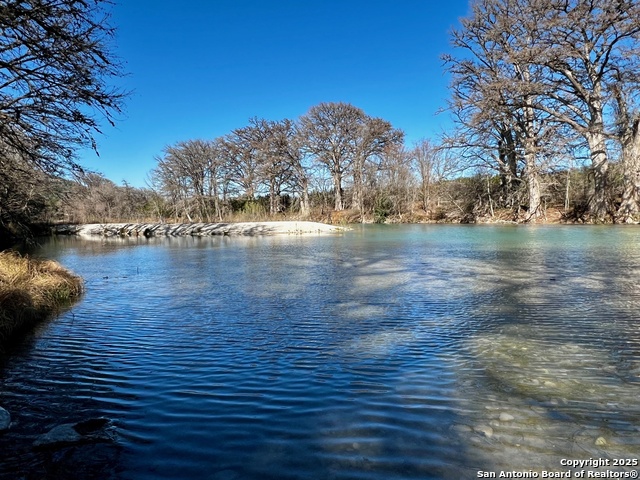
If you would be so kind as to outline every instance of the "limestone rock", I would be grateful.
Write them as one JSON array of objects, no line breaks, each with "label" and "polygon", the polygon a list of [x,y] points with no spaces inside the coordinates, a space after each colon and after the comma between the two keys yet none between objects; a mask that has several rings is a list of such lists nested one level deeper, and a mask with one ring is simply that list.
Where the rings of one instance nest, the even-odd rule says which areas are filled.
[{"label": "limestone rock", "polygon": [[87,443],[104,442],[115,442],[115,436],[114,428],[111,420],[106,418],[94,418],[73,424],[62,424],[53,428],[48,432],[38,437],[33,444],[34,448],[41,449],[62,447]]},{"label": "limestone rock", "polygon": [[595,445],[598,446],[606,446],[607,444],[607,442],[605,438],[603,437],[598,437],[595,442]]},{"label": "limestone rock", "polygon": [[500,412],[499,420],[505,422],[514,420],[515,417],[513,415],[503,412],[501,414]]},{"label": "limestone rock", "polygon": [[89,224],[72,227],[68,226],[60,226],[54,229],[55,233],[66,234],[76,234],[86,238],[97,237],[145,237],[168,236],[200,236],[223,235],[246,235],[250,236],[282,234],[295,235],[333,233],[345,232],[349,228],[330,225],[322,223],[305,221],[273,221],[269,222],[208,223],[166,224]]},{"label": "limestone rock", "polygon": [[0,407],[0,432],[4,431],[8,429],[11,423],[11,417],[9,413],[6,409]]},{"label": "limestone rock", "polygon": [[493,436],[493,428],[485,425],[486,426],[482,426],[474,427],[474,431],[477,433],[484,435],[485,437],[490,438]]}]

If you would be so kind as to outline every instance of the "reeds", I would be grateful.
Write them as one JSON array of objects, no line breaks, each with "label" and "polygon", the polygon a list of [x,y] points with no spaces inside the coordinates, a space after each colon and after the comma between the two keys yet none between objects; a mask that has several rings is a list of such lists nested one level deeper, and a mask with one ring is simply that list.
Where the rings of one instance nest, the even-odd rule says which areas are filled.
[{"label": "reeds", "polygon": [[82,279],[72,274],[56,262],[47,260],[39,260],[20,255],[14,252],[6,251],[0,253],[0,349],[14,335],[31,327],[48,316],[58,311],[80,295],[83,287]]}]

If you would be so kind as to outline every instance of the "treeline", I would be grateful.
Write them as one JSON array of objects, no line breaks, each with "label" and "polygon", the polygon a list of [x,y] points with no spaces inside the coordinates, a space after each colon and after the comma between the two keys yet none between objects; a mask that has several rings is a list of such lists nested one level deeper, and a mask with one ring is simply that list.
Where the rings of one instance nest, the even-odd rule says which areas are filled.
[{"label": "treeline", "polygon": [[141,221],[157,217],[155,208],[164,202],[157,194],[148,189],[135,188],[128,185],[119,186],[100,174],[76,171],[72,180],[45,173],[32,167],[28,163],[14,161],[9,169],[0,171],[0,233],[2,237],[14,236],[19,237],[27,237],[39,231],[39,227],[59,223],[87,223],[92,222],[105,223],[125,219],[133,221]]},{"label": "treeline", "polygon": [[[244,127],[212,140],[188,140],[166,147],[150,177],[152,189],[164,200],[163,216],[179,221],[217,221],[292,216],[327,221],[436,221],[469,222],[496,219],[516,221],[561,220],[586,222],[598,219],[591,208],[595,187],[593,171],[579,155],[581,145],[574,143],[571,157],[566,149],[544,151],[546,161],[536,164],[534,196],[530,182],[534,175],[516,136],[512,145],[484,143],[474,144],[464,140],[461,131],[436,141],[424,139],[408,148],[403,141],[403,133],[385,120],[368,116],[362,109],[344,103],[321,103],[299,118],[276,121],[254,118]],[[625,165],[619,158],[609,162],[606,191],[611,207],[621,211],[626,187]],[[608,220],[634,221],[636,215],[629,209],[624,217],[611,215]],[[541,147],[535,158],[541,158]]]},{"label": "treeline", "polygon": [[[172,217],[181,217],[189,220],[214,221],[240,211],[267,214],[271,216],[293,212],[308,217],[313,206],[338,212],[351,207],[363,215],[371,210],[371,190],[380,184],[381,172],[389,171],[388,163],[397,160],[402,148],[403,133],[385,120],[368,116],[361,109],[345,103],[323,103],[311,108],[308,113],[295,121],[287,119],[276,121],[254,118],[249,125],[212,140],[189,140],[167,147],[157,159],[158,164],[151,174],[151,185],[166,198]],[[331,207],[327,203],[332,196]]]},{"label": "treeline", "polygon": [[[22,180],[9,182],[24,188],[15,205],[26,206],[25,221],[44,223],[175,222],[210,222],[298,218],[337,223],[350,222],[472,222],[498,220],[521,221],[529,218],[525,181],[511,187],[508,206],[504,191],[503,177],[487,168],[469,171],[469,163],[452,148],[423,139],[410,149],[401,144],[402,133],[386,122],[366,116],[361,110],[346,104],[322,104],[309,111],[333,112],[321,117],[327,124],[322,126],[315,115],[313,125],[303,123],[304,119],[276,121],[252,119],[249,125],[214,140],[187,140],[165,148],[150,176],[148,188],[135,188],[125,183],[120,186],[99,174],[77,172],[73,180],[26,172]],[[588,167],[547,170],[540,175],[541,195],[540,211],[545,220],[589,221],[588,203],[591,181]],[[356,112],[360,128],[348,128],[334,117],[340,112]],[[619,163],[612,163],[611,188],[621,194],[623,185]],[[303,136],[304,129],[313,127],[314,144]],[[358,158],[356,152],[371,152]],[[525,172],[517,170],[519,178]]]},{"label": "treeline", "polygon": [[[75,161],[74,152],[78,146],[97,146],[94,137],[100,117],[112,122],[126,93],[110,89],[105,81],[121,74],[104,41],[114,33],[101,12],[100,2],[88,5],[70,1],[30,0],[38,9],[13,0],[0,8],[0,75],[4,80],[0,104],[0,236],[27,231],[33,223],[138,221],[207,222],[294,217],[333,222],[378,221],[437,221],[472,222],[490,218],[530,222],[546,220],[636,222],[640,220],[640,3],[634,0],[474,0],[469,14],[451,34],[454,51],[443,58],[451,80],[451,96],[447,109],[457,127],[439,138],[406,145],[402,130],[347,103],[320,103],[297,119],[251,119],[247,125],[213,139],[189,139],[167,146],[157,157],[146,188],[120,186],[98,174],[84,171]],[[23,46],[32,46],[32,56],[23,56]],[[47,51],[35,47],[50,44]]]},{"label": "treeline", "polygon": [[[186,140],[165,148],[157,158],[157,167],[150,173],[148,188],[135,188],[127,184],[119,185],[96,173],[76,172],[73,179],[64,179],[28,169],[27,165],[17,163],[0,194],[10,192],[14,199],[2,198],[2,205],[13,205],[14,217],[20,210],[24,224],[138,222],[209,222],[298,218],[337,223],[348,222],[472,222],[498,220],[521,221],[531,220],[528,203],[527,172],[523,165],[516,165],[512,182],[505,185],[504,176],[488,167],[478,168],[449,144],[422,140],[410,148],[404,146],[402,133],[386,121],[368,116],[360,109],[344,103],[324,103],[310,109],[306,115],[296,120],[271,121],[252,118],[249,125],[212,140]],[[557,162],[539,174],[540,195],[539,214],[542,220],[590,221],[589,202],[593,185],[590,169],[575,159],[564,164]],[[624,183],[620,162],[612,162],[609,187],[621,199]]]}]

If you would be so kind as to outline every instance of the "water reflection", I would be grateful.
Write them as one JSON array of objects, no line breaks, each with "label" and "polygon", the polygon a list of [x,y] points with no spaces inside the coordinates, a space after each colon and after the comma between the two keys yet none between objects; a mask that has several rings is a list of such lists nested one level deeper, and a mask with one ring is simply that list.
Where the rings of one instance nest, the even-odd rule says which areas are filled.
[{"label": "water reflection", "polygon": [[58,421],[103,415],[115,418],[121,438],[116,475],[120,478],[474,478],[476,470],[560,470],[559,458],[637,456],[640,421],[640,334],[637,324],[640,260],[639,231],[625,228],[404,226],[367,226],[341,237],[295,237],[118,239],[89,242],[60,238],[43,245],[37,254],[58,259],[85,277],[88,293],[73,310],[39,330],[4,367],[0,404],[17,413],[14,428],[0,439],[0,451],[11,458],[0,469],[1,474],[40,474],[49,467],[28,448],[35,434]]}]

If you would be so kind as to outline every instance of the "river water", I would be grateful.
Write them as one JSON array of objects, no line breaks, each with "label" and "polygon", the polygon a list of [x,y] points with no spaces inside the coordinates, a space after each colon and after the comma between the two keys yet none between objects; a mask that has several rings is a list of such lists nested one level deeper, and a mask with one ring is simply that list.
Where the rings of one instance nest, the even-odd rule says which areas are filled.
[{"label": "river water", "polygon": [[[60,454],[32,452],[34,437],[58,424],[101,415],[113,419],[118,433],[117,450],[103,457],[109,468],[94,476],[130,479],[476,479],[483,472],[567,472],[563,459],[638,459],[640,455],[640,229],[629,227],[416,225],[412,226],[364,226],[336,236],[221,237],[88,240],[60,237],[44,243],[33,254],[57,260],[86,279],[86,292],[79,304],[34,331],[0,366],[0,404],[13,413],[13,428],[0,436],[1,478],[55,478],[59,463],[75,461]],[[612,466],[609,470],[632,475],[636,466]]]}]

